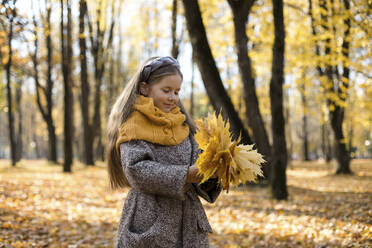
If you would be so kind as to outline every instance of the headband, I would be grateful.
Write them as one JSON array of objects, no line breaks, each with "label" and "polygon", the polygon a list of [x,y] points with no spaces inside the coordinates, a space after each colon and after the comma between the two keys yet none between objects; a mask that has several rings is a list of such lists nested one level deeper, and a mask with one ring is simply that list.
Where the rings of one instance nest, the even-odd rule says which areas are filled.
[{"label": "headband", "polygon": [[147,82],[152,72],[153,72],[162,67],[171,65],[172,66],[176,67],[179,71],[180,70],[180,66],[177,60],[170,56],[166,56],[164,57],[160,57],[153,60],[147,63],[143,68],[140,75],[140,82]]}]

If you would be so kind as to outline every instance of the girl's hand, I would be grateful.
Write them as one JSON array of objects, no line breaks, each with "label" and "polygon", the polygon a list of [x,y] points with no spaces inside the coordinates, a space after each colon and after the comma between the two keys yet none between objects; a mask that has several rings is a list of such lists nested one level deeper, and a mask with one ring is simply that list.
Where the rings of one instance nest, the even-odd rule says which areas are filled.
[{"label": "girl's hand", "polygon": [[189,183],[197,183],[201,182],[202,178],[202,176],[198,175],[198,169],[196,165],[197,164],[194,164],[188,168],[188,174],[187,172],[186,182]]}]

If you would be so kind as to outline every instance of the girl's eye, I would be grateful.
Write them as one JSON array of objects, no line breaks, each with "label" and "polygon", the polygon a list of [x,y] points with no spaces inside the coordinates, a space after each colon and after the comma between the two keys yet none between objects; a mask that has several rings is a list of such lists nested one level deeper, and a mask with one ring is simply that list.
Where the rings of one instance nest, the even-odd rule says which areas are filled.
[{"label": "girl's eye", "polygon": [[169,93],[169,90],[167,89],[163,89],[164,94],[165,93]]},{"label": "girl's eye", "polygon": [[175,95],[178,95],[180,93],[177,91],[176,90]]}]

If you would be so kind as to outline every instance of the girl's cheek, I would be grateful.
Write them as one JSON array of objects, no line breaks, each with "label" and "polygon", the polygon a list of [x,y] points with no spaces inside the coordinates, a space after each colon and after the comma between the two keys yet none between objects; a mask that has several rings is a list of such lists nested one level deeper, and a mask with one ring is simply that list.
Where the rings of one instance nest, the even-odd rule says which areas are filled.
[{"label": "girl's cheek", "polygon": [[160,91],[159,93],[158,91],[158,97],[160,98],[164,98],[166,94],[164,92]]}]

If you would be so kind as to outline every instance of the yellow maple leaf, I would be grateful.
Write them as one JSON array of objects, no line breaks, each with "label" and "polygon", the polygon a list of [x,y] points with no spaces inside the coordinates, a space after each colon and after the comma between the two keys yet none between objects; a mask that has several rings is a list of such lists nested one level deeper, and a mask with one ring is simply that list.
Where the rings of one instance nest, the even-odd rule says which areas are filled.
[{"label": "yellow maple leaf", "polygon": [[198,131],[195,135],[195,139],[199,146],[199,148],[203,150],[196,162],[199,172],[202,177],[201,184],[216,174],[217,175],[218,181],[222,183],[222,188],[228,191],[230,183],[234,185],[248,181],[256,181],[258,175],[263,176],[261,168],[261,164],[265,162],[262,155],[255,150],[253,150],[253,145],[238,145],[240,139],[233,141],[229,130],[230,126],[229,123],[224,121],[221,115],[212,114],[203,120],[197,120]]}]

